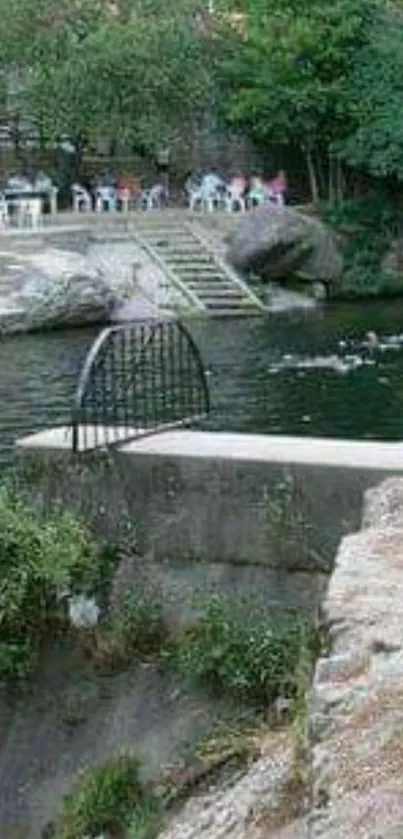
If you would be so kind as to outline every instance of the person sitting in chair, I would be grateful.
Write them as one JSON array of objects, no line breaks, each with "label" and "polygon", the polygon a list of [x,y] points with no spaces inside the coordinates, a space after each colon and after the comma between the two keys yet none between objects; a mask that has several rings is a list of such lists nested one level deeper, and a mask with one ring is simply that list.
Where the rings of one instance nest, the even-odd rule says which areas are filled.
[{"label": "person sitting in chair", "polygon": [[288,188],[286,174],[284,170],[280,170],[275,178],[270,181],[267,186],[269,200],[279,206],[283,206],[285,203],[285,199]]}]

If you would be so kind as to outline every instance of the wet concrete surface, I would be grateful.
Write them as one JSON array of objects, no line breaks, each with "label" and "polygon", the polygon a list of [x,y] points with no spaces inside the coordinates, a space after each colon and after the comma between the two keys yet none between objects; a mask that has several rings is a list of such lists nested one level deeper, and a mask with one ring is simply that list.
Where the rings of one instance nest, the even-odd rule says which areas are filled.
[{"label": "wet concrete surface", "polygon": [[116,675],[107,676],[96,673],[82,655],[64,641],[54,645],[46,655],[33,686],[17,699],[0,698],[0,839],[40,839],[43,826],[59,814],[63,799],[80,769],[103,762],[122,752],[134,752],[142,759],[144,778],[156,778],[163,767],[182,759],[229,708],[201,694],[190,693],[180,687],[174,676],[163,671],[154,664],[138,664]]}]

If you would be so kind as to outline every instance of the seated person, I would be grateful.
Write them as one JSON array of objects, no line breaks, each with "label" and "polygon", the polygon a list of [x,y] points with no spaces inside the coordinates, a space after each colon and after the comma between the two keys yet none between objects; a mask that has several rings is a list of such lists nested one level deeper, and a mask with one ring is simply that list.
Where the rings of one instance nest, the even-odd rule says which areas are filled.
[{"label": "seated person", "polygon": [[138,180],[133,176],[129,174],[123,174],[118,180],[117,185],[118,197],[123,194],[127,192],[129,193],[131,199],[135,200],[139,197],[141,190],[140,184]]},{"label": "seated person", "polygon": [[225,188],[225,184],[223,178],[219,176],[215,169],[213,168],[202,176],[200,187],[203,194],[206,198],[218,196]]},{"label": "seated person", "polygon": [[248,204],[252,206],[258,206],[264,203],[266,198],[266,189],[262,177],[258,175],[255,175],[251,177],[247,196]]},{"label": "seated person", "polygon": [[102,210],[106,206],[108,210],[116,210],[116,205],[117,195],[115,187],[111,185],[106,185],[102,184],[96,188],[97,210]]},{"label": "seated person", "polygon": [[156,184],[149,190],[147,202],[147,209],[162,209],[168,201],[168,191],[166,185],[161,182]]},{"label": "seated person", "polygon": [[243,213],[245,210],[245,195],[247,187],[246,177],[241,174],[236,174],[230,181],[227,187],[226,194],[226,204],[227,210],[240,209]]},{"label": "seated person", "polygon": [[286,174],[284,170],[280,170],[275,178],[270,181],[267,186],[269,200],[276,204],[280,206],[284,206],[287,190],[288,188]]},{"label": "seated person", "polygon": [[185,192],[188,197],[194,192],[200,188],[202,177],[200,173],[192,174],[192,172],[188,172],[185,179],[184,188]]}]

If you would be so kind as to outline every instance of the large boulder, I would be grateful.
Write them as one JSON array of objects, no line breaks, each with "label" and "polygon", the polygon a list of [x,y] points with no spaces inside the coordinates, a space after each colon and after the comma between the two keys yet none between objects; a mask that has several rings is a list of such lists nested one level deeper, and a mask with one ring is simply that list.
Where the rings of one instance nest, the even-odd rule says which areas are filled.
[{"label": "large boulder", "polygon": [[[0,333],[4,334],[16,332],[99,324],[108,322],[117,305],[130,296],[129,282],[124,285],[120,282],[114,285],[113,278],[90,258],[75,253],[53,249],[47,249],[41,253],[34,253],[8,261],[7,266],[3,265],[3,274],[0,286]],[[12,282],[10,282],[10,272],[12,272]]]},{"label": "large boulder", "polygon": [[235,231],[228,239],[227,260],[237,269],[243,271],[254,271],[262,273],[269,279],[283,280],[293,276],[312,282],[320,281],[328,285],[336,284],[341,280],[343,269],[343,258],[336,237],[319,219],[287,207],[270,205],[251,211],[242,217]]}]

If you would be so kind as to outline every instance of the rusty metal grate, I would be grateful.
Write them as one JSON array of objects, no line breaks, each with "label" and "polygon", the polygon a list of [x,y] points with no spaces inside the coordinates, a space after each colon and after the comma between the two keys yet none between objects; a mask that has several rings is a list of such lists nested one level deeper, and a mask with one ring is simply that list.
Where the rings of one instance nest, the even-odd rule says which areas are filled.
[{"label": "rusty metal grate", "polygon": [[191,425],[206,417],[209,412],[209,394],[204,368],[199,351],[187,329],[179,320],[150,320],[113,326],[102,331],[90,349],[82,369],[75,397],[72,421],[72,445],[75,452],[123,443],[172,428]]}]

